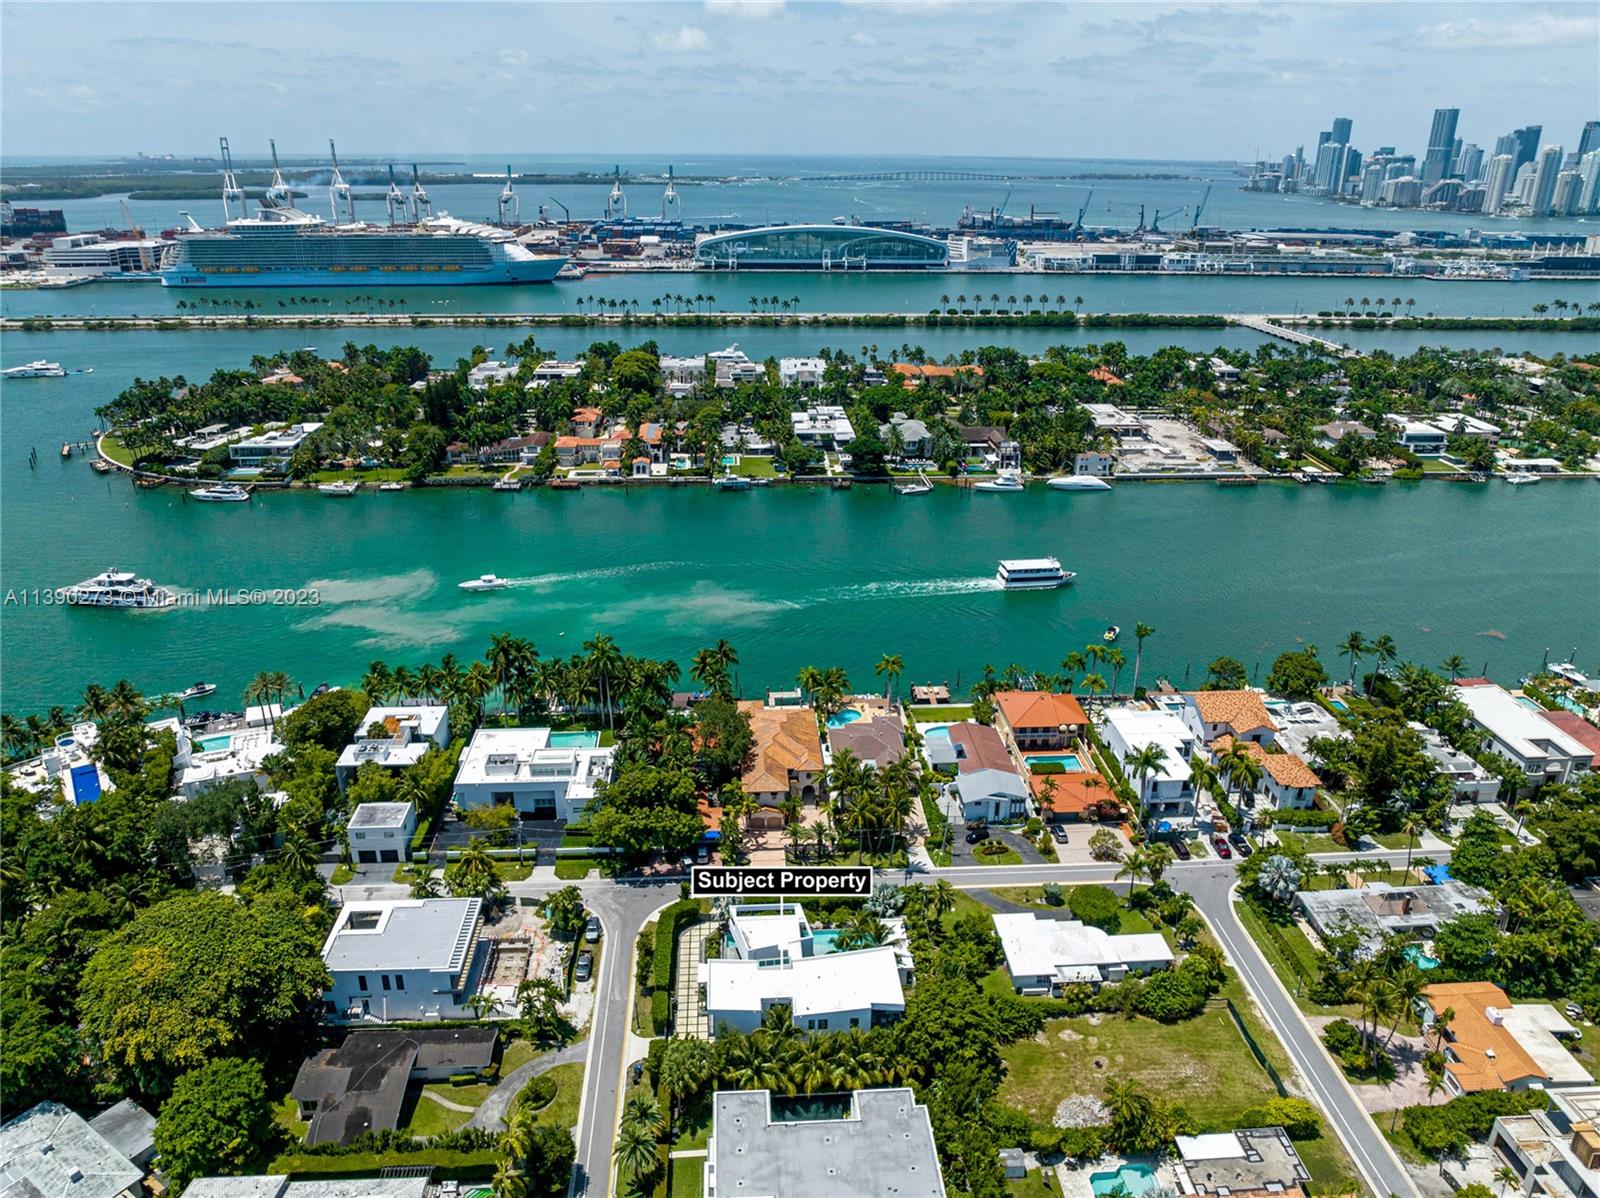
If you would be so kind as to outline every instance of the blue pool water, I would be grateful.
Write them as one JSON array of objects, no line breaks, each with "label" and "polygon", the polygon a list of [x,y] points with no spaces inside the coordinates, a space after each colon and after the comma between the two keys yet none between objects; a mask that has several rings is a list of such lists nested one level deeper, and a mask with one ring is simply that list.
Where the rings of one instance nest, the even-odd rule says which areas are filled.
[{"label": "blue pool water", "polygon": [[831,728],[842,728],[859,720],[863,717],[861,711],[851,708],[845,708],[835,715],[828,717],[827,726]]},{"label": "blue pool water", "polygon": [[1344,712],[1348,710],[1348,706],[1341,700],[1337,699],[1329,699],[1329,706],[1335,710],[1340,712]]},{"label": "blue pool water", "polygon": [[224,734],[207,737],[199,738],[193,743],[200,751],[207,752],[228,749],[231,743],[231,735]]},{"label": "blue pool water", "polygon": [[1073,772],[1081,771],[1083,768],[1081,760],[1077,755],[1067,753],[1053,754],[1030,755],[1025,759],[1030,766],[1042,763],[1053,763],[1061,765],[1066,771]]},{"label": "blue pool water", "polygon": [[949,742],[949,724],[918,725],[925,740],[940,739]]},{"label": "blue pool water", "polygon": [[549,746],[553,748],[590,748],[598,746],[599,738],[599,733],[590,731],[578,731],[574,732],[551,732],[549,739]]},{"label": "blue pool water", "polygon": [[1514,697],[1519,704],[1530,710],[1541,713],[1544,709],[1542,705],[1535,700],[1525,695],[1519,694]]},{"label": "blue pool water", "polygon": [[817,956],[825,955],[836,951],[836,942],[840,934],[839,929],[818,929],[813,931],[813,954]]},{"label": "blue pool water", "polygon": [[1111,1193],[1119,1187],[1135,1198],[1156,1187],[1156,1172],[1147,1165],[1136,1163],[1125,1163],[1113,1172],[1098,1172],[1090,1175],[1091,1190],[1098,1198]]},{"label": "blue pool water", "polygon": [[1414,944],[1404,947],[1404,956],[1416,965],[1419,970],[1430,970],[1436,968],[1440,965],[1440,960],[1425,953],[1419,945]]}]

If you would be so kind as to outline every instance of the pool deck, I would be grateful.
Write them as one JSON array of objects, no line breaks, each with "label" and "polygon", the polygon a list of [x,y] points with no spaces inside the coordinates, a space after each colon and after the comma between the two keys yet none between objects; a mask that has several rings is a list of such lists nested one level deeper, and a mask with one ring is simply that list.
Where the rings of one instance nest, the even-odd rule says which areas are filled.
[{"label": "pool deck", "polygon": [[1098,1173],[1114,1172],[1125,1164],[1142,1164],[1155,1170],[1154,1184],[1168,1187],[1174,1192],[1180,1192],[1175,1172],[1169,1164],[1163,1163],[1153,1156],[1135,1155],[1127,1157],[1115,1156],[1104,1157],[1094,1162],[1074,1164],[1065,1162],[1055,1167],[1063,1198],[1097,1198],[1092,1187],[1091,1176]]}]

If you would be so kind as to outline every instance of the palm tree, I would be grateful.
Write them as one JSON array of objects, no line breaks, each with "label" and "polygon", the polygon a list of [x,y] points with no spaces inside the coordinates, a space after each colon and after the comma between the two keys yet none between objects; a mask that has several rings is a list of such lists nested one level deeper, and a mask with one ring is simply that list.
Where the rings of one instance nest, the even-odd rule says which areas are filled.
[{"label": "palm tree", "polygon": [[[1370,650],[1377,659],[1377,667],[1374,672],[1372,681],[1375,681],[1377,673],[1389,662],[1398,658],[1397,647],[1393,639],[1388,633],[1380,635],[1370,646]],[[1371,694],[1371,682],[1369,682],[1368,693]]]},{"label": "palm tree", "polygon": [[1465,659],[1458,654],[1451,654],[1441,664],[1441,668],[1448,673],[1452,681],[1458,678],[1467,667]]},{"label": "palm tree", "polygon": [[1419,816],[1411,812],[1407,812],[1402,819],[1400,830],[1408,837],[1405,873],[1408,885],[1411,871],[1412,855],[1418,835],[1424,830],[1426,826]]},{"label": "palm tree", "polygon": [[1148,859],[1145,848],[1135,848],[1123,859],[1115,876],[1116,881],[1126,877],[1130,879],[1129,897],[1131,901],[1136,890],[1138,881],[1147,874]]},{"label": "palm tree", "polygon": [[614,715],[612,703],[612,684],[623,662],[623,656],[612,638],[602,633],[597,633],[582,646],[587,655],[586,666],[598,683],[600,699],[609,727],[614,728]]},{"label": "palm tree", "polygon": [[1136,622],[1134,633],[1136,640],[1136,653],[1132,686],[1133,692],[1137,694],[1139,687],[1139,680],[1142,662],[1142,646],[1145,639],[1157,632],[1154,627],[1142,622]]},{"label": "palm tree", "polygon": [[884,654],[874,668],[874,672],[887,678],[886,698],[892,698],[895,690],[898,678],[902,673],[904,668],[902,656],[895,654]]},{"label": "palm tree", "polygon": [[1112,669],[1112,676],[1110,692],[1114,699],[1118,693],[1118,680],[1121,670],[1125,664],[1125,655],[1120,648],[1113,647],[1108,651],[1106,660]]},{"label": "palm tree", "polygon": [[1061,662],[1061,668],[1066,674],[1066,687],[1068,692],[1072,693],[1074,689],[1074,682],[1077,675],[1086,669],[1087,663],[1082,653],[1075,651],[1069,651]]},{"label": "palm tree", "polygon": [[658,1150],[656,1137],[653,1131],[636,1123],[624,1123],[620,1128],[614,1148],[614,1158],[619,1168],[631,1178],[637,1178],[654,1170],[658,1162]]},{"label": "palm tree", "polygon": [[1230,791],[1236,783],[1241,792],[1252,792],[1265,773],[1264,767],[1252,751],[1246,747],[1247,742],[1235,741],[1223,755],[1219,763],[1227,779]]},{"label": "palm tree", "polygon": [[1267,858],[1257,877],[1256,886],[1263,893],[1275,901],[1287,905],[1300,888],[1301,874],[1293,859],[1278,852]]},{"label": "palm tree", "polygon": [[954,909],[956,894],[954,887],[945,879],[939,879],[930,892],[928,899],[928,910],[936,924]]},{"label": "palm tree", "polygon": [[1350,689],[1354,690],[1354,683],[1361,656],[1369,651],[1369,646],[1361,632],[1352,630],[1340,645],[1339,650],[1340,655],[1349,657],[1351,664],[1349,682]]},{"label": "palm tree", "polygon": [[409,892],[410,899],[426,899],[438,897],[440,893],[440,883],[434,866],[425,864],[415,869]]},{"label": "palm tree", "polygon": [[1508,1186],[1520,1183],[1520,1177],[1516,1170],[1507,1165],[1502,1164],[1494,1170],[1493,1178],[1499,1185],[1499,1195],[1503,1196]]},{"label": "palm tree", "polygon": [[1147,804],[1146,784],[1149,775],[1159,769],[1167,757],[1166,749],[1158,743],[1153,742],[1131,752],[1124,761],[1124,767],[1139,779],[1138,797],[1141,809]]},{"label": "palm tree", "polygon": [[1093,708],[1093,699],[1107,689],[1107,683],[1103,675],[1096,673],[1088,673],[1082,680],[1084,688],[1090,695],[1090,707]]}]

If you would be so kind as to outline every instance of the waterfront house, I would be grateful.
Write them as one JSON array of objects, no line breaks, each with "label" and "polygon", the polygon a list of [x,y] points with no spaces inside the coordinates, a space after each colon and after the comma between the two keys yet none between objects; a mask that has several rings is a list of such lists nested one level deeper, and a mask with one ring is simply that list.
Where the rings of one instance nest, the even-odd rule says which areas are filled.
[{"label": "waterfront house", "polygon": [[1143,419],[1132,415],[1112,403],[1092,402],[1081,405],[1092,421],[1097,433],[1110,434],[1118,438],[1145,438],[1148,434],[1148,427]]},{"label": "waterfront house", "polygon": [[843,408],[837,405],[814,405],[800,411],[791,412],[790,416],[792,428],[795,438],[805,445],[822,450],[839,450],[855,438],[855,431]]},{"label": "waterfront house", "polygon": [[1009,766],[1005,768],[983,768],[962,772],[946,785],[947,797],[959,804],[964,822],[1011,823],[1026,819],[1029,814],[1030,789],[1020,776]]},{"label": "waterfront house", "polygon": [[341,908],[321,952],[331,979],[324,994],[324,1013],[329,1022],[379,1022],[473,1018],[467,999],[476,988],[483,901],[475,898],[436,898],[416,900],[350,901]]},{"label": "waterfront house", "polygon": [[[1140,803],[1143,816],[1151,822],[1167,822],[1177,830],[1193,829],[1196,795],[1189,764],[1200,744],[1199,738],[1183,720],[1168,711],[1152,711],[1130,708],[1109,708],[1102,715],[1102,732],[1107,748],[1122,768]],[[1143,779],[1129,770],[1128,759],[1150,744],[1162,750],[1161,763]]]},{"label": "waterfront house", "polygon": [[1034,752],[1069,749],[1081,744],[1088,734],[1088,718],[1074,695],[1045,691],[998,691],[991,697],[995,710],[995,727],[1011,750],[1019,754]]},{"label": "waterfront house", "polygon": [[561,360],[552,358],[543,360],[531,373],[528,389],[542,388],[554,383],[580,378],[586,364],[581,360]]},{"label": "waterfront house", "polygon": [[767,1009],[781,1003],[789,1008],[795,1027],[805,1031],[835,1031],[876,1026],[899,1017],[905,1011],[903,983],[910,978],[911,960],[900,921],[892,921],[898,943],[845,951],[836,950],[832,934],[814,932],[802,906],[778,902],[736,905],[730,913],[721,955],[702,962],[697,976],[708,1020],[714,1035],[727,1028],[749,1033],[759,1027]]},{"label": "waterfront house", "polygon": [[1399,445],[1420,457],[1439,457],[1445,452],[1448,434],[1436,425],[1426,420],[1396,416],[1389,419],[1389,423],[1397,430]]},{"label": "waterfront house", "polygon": [[1004,430],[997,426],[964,426],[959,426],[958,435],[966,449],[967,458],[982,458],[993,454],[1006,439]]},{"label": "waterfront house", "polygon": [[0,1193],[9,1198],[143,1198],[144,1171],[73,1110],[57,1102],[45,1101],[15,1116],[0,1127]]},{"label": "waterfront house", "polygon": [[468,371],[467,380],[469,388],[476,391],[484,391],[490,386],[511,380],[516,376],[518,368],[515,364],[498,361],[486,361],[474,366]]},{"label": "waterfront house", "polygon": [[904,725],[897,713],[883,712],[827,731],[829,758],[846,749],[865,764],[874,768],[882,769],[905,756]]},{"label": "waterfront house", "polygon": [[983,368],[976,364],[964,364],[951,366],[898,362],[891,365],[892,372],[901,379],[902,385],[907,390],[914,389],[934,380],[956,381],[964,376],[983,377]]},{"label": "waterfront house", "polygon": [[1262,692],[1247,689],[1185,692],[1183,717],[1186,724],[1200,740],[1208,744],[1223,736],[1264,746],[1274,743],[1277,726],[1264,705]]},{"label": "waterfront house", "polygon": [[751,753],[741,779],[743,790],[762,806],[750,819],[751,827],[782,828],[783,814],[776,809],[792,794],[809,806],[816,804],[825,762],[815,711],[808,707],[769,707],[758,701],[740,701],[738,707],[750,720],[752,735]]},{"label": "waterfront house", "polygon": [[826,360],[819,358],[802,358],[791,357],[779,359],[779,382],[782,387],[805,388],[814,388],[822,384],[827,365]]},{"label": "waterfront house", "polygon": [[237,467],[259,467],[287,461],[311,434],[323,427],[323,422],[301,422],[261,433],[236,442],[229,449],[229,457]]},{"label": "waterfront house", "polygon": [[[597,746],[595,734],[555,734],[547,727],[519,728],[482,728],[478,729],[460,758],[452,792],[454,805],[461,810],[499,804],[512,804],[520,815],[530,819],[573,821],[582,817],[600,784],[612,777],[615,748]],[[591,741],[584,745],[571,743],[574,739]]]},{"label": "waterfront house", "polygon": [[1341,421],[1329,422],[1315,427],[1317,443],[1324,448],[1332,448],[1345,436],[1353,433],[1365,441],[1370,442],[1376,439],[1376,431],[1359,421]]},{"label": "waterfront house", "polygon": [[706,355],[706,368],[712,375],[715,385],[721,388],[729,388],[744,384],[765,381],[767,374],[765,366],[752,360],[735,344],[724,350],[711,352]]},{"label": "waterfront house", "polygon": [[707,1142],[702,1189],[705,1198],[837,1198],[841,1196],[892,1195],[896,1198],[946,1198],[929,1113],[909,1088],[860,1089],[838,1099],[842,1110],[805,1118],[774,1109],[782,1100],[767,1090],[719,1091],[713,1095],[710,1136]]},{"label": "waterfront house", "polygon": [[552,434],[543,431],[521,436],[507,438],[476,447],[470,446],[463,442],[454,442],[447,448],[445,461],[448,465],[479,464],[531,464],[541,450],[552,440]]},{"label": "waterfront house", "polygon": [[1595,755],[1589,748],[1554,724],[1542,718],[1541,709],[1531,699],[1524,702],[1501,687],[1483,680],[1458,680],[1453,691],[1467,708],[1470,721],[1487,735],[1492,750],[1508,758],[1524,772],[1530,785],[1537,786],[1549,782],[1567,782],[1572,774],[1589,770]]},{"label": "waterfront house", "polygon": [[1537,713],[1539,717],[1554,726],[1593,754],[1589,766],[1591,770],[1600,769],[1600,729],[1576,713],[1565,710],[1552,711],[1544,710]]},{"label": "waterfront house", "polygon": [[336,763],[336,775],[341,793],[362,766],[371,763],[392,771],[398,771],[415,764],[432,748],[446,748],[449,743],[449,709],[442,705],[414,706],[369,708],[360,722],[357,740],[344,749]]},{"label": "waterfront house", "polygon": [[1269,752],[1254,741],[1235,742],[1231,736],[1223,735],[1208,746],[1213,757],[1220,762],[1230,751],[1235,743],[1243,744],[1248,752],[1262,768],[1262,775],[1255,792],[1265,796],[1277,809],[1311,809],[1315,804],[1315,797],[1322,784],[1321,780],[1304,760],[1296,754],[1287,752]]},{"label": "waterfront house", "polygon": [[570,421],[572,433],[580,437],[591,438],[598,435],[604,415],[600,408],[592,406],[581,406],[573,410]]},{"label": "waterfront house", "polygon": [[1454,748],[1437,730],[1415,721],[1410,721],[1407,725],[1421,737],[1424,751],[1435,763],[1437,773],[1449,779],[1452,789],[1453,801],[1459,803],[1486,803],[1495,801],[1499,793],[1500,779],[1486,770],[1472,757]]},{"label": "waterfront house", "polygon": [[1175,957],[1160,933],[1113,935],[1080,921],[1042,918],[1036,913],[995,914],[992,919],[1006,959],[1006,967],[1015,993],[1027,995],[1058,995],[1066,985],[1085,984],[1096,987],[1103,983],[1120,981],[1132,974],[1142,974],[1171,967]]},{"label": "waterfront house", "polygon": [[1522,1115],[1503,1115],[1495,1119],[1489,1138],[1491,1149],[1517,1174],[1519,1192],[1556,1198],[1600,1198],[1600,1085],[1551,1090],[1549,1108]]},{"label": "waterfront house", "polygon": [[397,863],[410,860],[410,842],[416,830],[417,818],[414,803],[408,802],[368,802],[359,804],[350,815],[346,831],[351,853],[359,864]]},{"label": "waterfront house", "polygon": [[1104,478],[1112,477],[1115,470],[1115,459],[1113,455],[1096,451],[1087,451],[1076,454],[1074,461],[1074,471],[1076,475]]},{"label": "waterfront house", "polygon": [[1387,937],[1400,936],[1425,939],[1433,936],[1442,925],[1463,915],[1494,913],[1496,907],[1487,892],[1452,879],[1436,885],[1408,886],[1371,885],[1357,889],[1296,892],[1294,905],[1320,937],[1327,937],[1349,927],[1360,935],[1368,952],[1382,944]]},{"label": "waterfront house", "polygon": [[1014,770],[1015,766],[1004,740],[994,727],[973,722],[964,722],[948,725],[946,732],[953,754],[953,764],[959,772],[971,772],[983,769]]},{"label": "waterfront house", "polygon": [[898,434],[903,447],[902,456],[909,458],[926,458],[931,455],[933,447],[932,434],[927,424],[921,420],[908,417],[904,412],[894,412],[888,421],[879,427],[879,435],[888,445],[893,435]]},{"label": "waterfront house", "polygon": [[[1490,1090],[1519,1090],[1592,1085],[1593,1079],[1563,1041],[1577,1041],[1582,1033],[1548,1002],[1514,1003],[1498,985],[1485,981],[1431,984],[1416,1004],[1428,1047],[1444,1053],[1445,1091],[1453,1096]],[[1454,1012],[1442,1026],[1438,1018],[1447,1011]]]},{"label": "waterfront house", "polygon": [[1285,1130],[1279,1126],[1175,1137],[1178,1160],[1174,1166],[1181,1194],[1230,1198],[1305,1198],[1312,1178]]},{"label": "waterfront house", "polygon": [[689,389],[703,381],[706,375],[707,357],[703,355],[678,357],[670,355],[662,355],[658,361],[662,380],[670,388],[674,383]]}]

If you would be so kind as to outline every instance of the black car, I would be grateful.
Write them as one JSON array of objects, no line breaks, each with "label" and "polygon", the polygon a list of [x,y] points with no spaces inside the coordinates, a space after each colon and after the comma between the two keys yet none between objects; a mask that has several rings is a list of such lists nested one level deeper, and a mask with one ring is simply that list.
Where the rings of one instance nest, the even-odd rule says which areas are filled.
[{"label": "black car", "polygon": [[594,957],[592,951],[584,950],[578,956],[575,969],[575,980],[579,982],[587,982],[590,978],[592,973]]},{"label": "black car", "polygon": [[966,836],[966,842],[969,844],[976,844],[988,839],[990,834],[986,826],[979,825],[969,830]]},{"label": "black car", "polygon": [[1064,845],[1069,843],[1069,837],[1068,832],[1065,826],[1061,824],[1052,824],[1050,827],[1050,834],[1056,843]]},{"label": "black car", "polygon": [[1170,847],[1173,854],[1177,859],[1186,861],[1191,859],[1192,853],[1189,847],[1185,841],[1181,839],[1176,839],[1170,842]]},{"label": "black car", "polygon": [[1228,839],[1242,857],[1249,857],[1253,852],[1253,847],[1242,832],[1235,831],[1230,833]]}]

